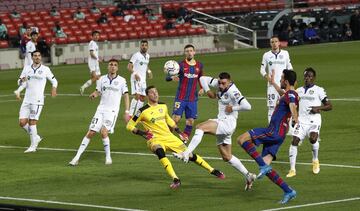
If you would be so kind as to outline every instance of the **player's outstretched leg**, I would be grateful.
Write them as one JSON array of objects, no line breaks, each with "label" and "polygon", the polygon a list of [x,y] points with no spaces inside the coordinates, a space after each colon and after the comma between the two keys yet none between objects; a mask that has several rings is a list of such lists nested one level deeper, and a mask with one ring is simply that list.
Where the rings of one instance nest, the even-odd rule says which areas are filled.
[{"label": "player's outstretched leg", "polygon": [[90,139],[86,136],[85,136],[82,141],[80,146],[79,147],[79,148],[76,155],[75,156],[69,163],[69,165],[74,166],[78,165],[80,157],[87,147],[90,141]]},{"label": "player's outstretched leg", "polygon": [[265,175],[270,172],[272,168],[271,166],[266,164],[260,154],[256,151],[256,147],[255,146],[252,142],[251,140],[246,141],[242,142],[240,139],[238,142],[241,146],[256,162],[259,166],[260,167],[260,171],[257,177],[257,179],[260,179]]},{"label": "player's outstretched leg", "polygon": [[216,169],[215,169],[208,164],[202,157],[196,154],[192,154],[192,156],[190,156],[189,160],[196,163],[197,164],[207,170],[213,175],[220,179],[225,179],[225,174],[222,172]]},{"label": "player's outstretched leg", "polygon": [[292,199],[296,197],[296,191],[290,188],[285,181],[284,182],[280,176],[279,176],[275,170],[271,170],[270,172],[266,174],[269,179],[274,183],[280,187],[284,192],[284,196],[280,203],[285,204]]},{"label": "player's outstretched leg", "polygon": [[173,181],[170,185],[170,188],[173,189],[177,189],[181,184],[180,180],[176,174],[169,159],[166,157],[165,152],[163,148],[157,148],[154,152],[158,157],[159,160],[161,164],[164,168],[169,176],[173,179]]},{"label": "player's outstretched leg", "polygon": [[90,87],[92,84],[93,83],[91,79],[90,79],[84,83],[80,88],[80,95],[83,95],[86,88]]}]

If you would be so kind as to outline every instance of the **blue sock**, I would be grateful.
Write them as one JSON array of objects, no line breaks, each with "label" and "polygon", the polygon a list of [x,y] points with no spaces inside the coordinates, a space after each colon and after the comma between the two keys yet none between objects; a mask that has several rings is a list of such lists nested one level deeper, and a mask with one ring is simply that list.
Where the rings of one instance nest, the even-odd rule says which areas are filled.
[{"label": "blue sock", "polygon": [[184,133],[188,135],[190,137],[192,130],[193,126],[191,125],[186,125],[185,130],[184,128]]}]

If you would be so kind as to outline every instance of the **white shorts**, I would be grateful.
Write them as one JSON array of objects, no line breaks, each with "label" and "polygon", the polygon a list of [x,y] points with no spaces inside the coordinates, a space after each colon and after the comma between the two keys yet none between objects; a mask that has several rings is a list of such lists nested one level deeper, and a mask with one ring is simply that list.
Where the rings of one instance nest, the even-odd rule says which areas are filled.
[{"label": "white shorts", "polygon": [[114,128],[116,123],[117,118],[117,114],[113,112],[109,112],[97,111],[96,112],[90,124],[89,129],[90,130],[94,131],[99,133],[102,127],[105,127],[108,131],[108,132],[112,134],[114,132]]},{"label": "white shorts", "polygon": [[298,137],[302,142],[306,136],[309,137],[311,132],[314,132],[320,134],[320,131],[321,125],[309,124],[305,124],[299,123],[295,125],[292,135]]},{"label": "white shorts", "polygon": [[23,102],[20,109],[19,114],[19,119],[24,119],[39,120],[40,115],[43,107],[43,105],[39,105],[31,104]]},{"label": "white shorts", "polygon": [[95,71],[96,75],[101,75],[100,67],[99,66],[99,62],[88,62],[88,66],[89,68],[90,74]]},{"label": "white shorts", "polygon": [[232,143],[231,137],[235,130],[236,126],[236,121],[235,121],[231,119],[226,119],[226,118],[224,119],[211,119],[209,120],[217,122],[218,125],[216,130],[217,144],[217,145],[226,144],[231,145]]},{"label": "white shorts", "polygon": [[146,81],[141,81],[131,80],[131,95],[138,94],[144,96],[146,96],[145,89],[146,91],[147,84],[146,86]]},{"label": "white shorts", "polygon": [[270,107],[274,107],[274,109],[276,105],[278,100],[280,99],[280,95],[279,94],[273,86],[269,86],[267,89],[267,106]]}]

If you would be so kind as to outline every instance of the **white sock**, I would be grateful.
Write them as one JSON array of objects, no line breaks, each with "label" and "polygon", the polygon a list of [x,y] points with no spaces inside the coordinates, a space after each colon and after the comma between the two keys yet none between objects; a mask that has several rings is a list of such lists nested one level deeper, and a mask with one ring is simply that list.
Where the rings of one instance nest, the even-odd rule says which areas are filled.
[{"label": "white sock", "polygon": [[89,80],[85,82],[82,86],[83,89],[85,89],[92,85],[92,80]]},{"label": "white sock", "polygon": [[200,143],[204,134],[204,131],[200,130],[201,129],[196,129],[195,132],[194,136],[192,138],[190,143],[189,143],[188,147],[185,152],[188,153],[192,153],[195,149]]},{"label": "white sock", "polygon": [[82,141],[80,146],[75,157],[74,158],[74,159],[79,160],[82,153],[84,152],[88,145],[90,141],[90,139],[85,136]]},{"label": "white sock", "polygon": [[30,135],[29,126],[29,125],[30,124],[26,123],[27,124],[22,127],[28,135],[29,133]]},{"label": "white sock", "polygon": [[131,116],[134,116],[134,112],[137,106],[138,105],[136,105],[138,101],[134,98],[131,100],[130,106],[129,113]]},{"label": "white sock", "polygon": [[110,158],[111,157],[110,152],[110,142],[109,137],[104,138],[103,139],[102,138],[104,147],[106,158]]},{"label": "white sock", "polygon": [[136,113],[137,111],[144,106],[144,102],[140,100],[138,100],[136,106],[135,111],[134,111],[136,115]]},{"label": "white sock", "polygon": [[312,151],[313,157],[313,161],[317,161],[318,159],[319,144],[318,140],[315,144],[312,144],[312,149],[313,147]]},{"label": "white sock", "polygon": [[37,129],[36,125],[30,125],[29,128],[29,132],[31,144],[33,144],[37,138],[38,137],[37,133]]},{"label": "white sock", "polygon": [[233,155],[232,154],[232,158],[227,162],[230,164],[236,169],[239,171],[246,177],[247,173],[248,175],[248,170],[246,168],[238,158]]},{"label": "white sock", "polygon": [[298,148],[297,146],[290,145],[289,152],[290,168],[290,169],[295,171],[296,160]]}]

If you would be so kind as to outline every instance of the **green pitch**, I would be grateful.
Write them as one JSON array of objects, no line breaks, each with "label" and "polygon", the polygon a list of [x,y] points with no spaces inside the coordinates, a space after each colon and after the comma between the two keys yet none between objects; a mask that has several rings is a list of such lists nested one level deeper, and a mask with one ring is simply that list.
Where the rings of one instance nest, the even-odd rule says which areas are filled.
[{"label": "green pitch", "polygon": [[[214,137],[206,136],[196,151],[201,155],[208,158],[210,164],[222,170],[227,176],[225,180],[219,180],[194,164],[185,164],[178,160],[171,158],[175,170],[182,181],[182,187],[176,191],[169,189],[170,180],[156,157],[150,154],[143,139],[126,131],[124,121],[119,117],[114,135],[110,135],[113,165],[105,166],[102,142],[99,136],[93,139],[77,167],[70,167],[66,165],[72,158],[86,132],[99,100],[90,101],[87,97],[60,94],[78,94],[79,87],[88,79],[88,65],[64,65],[51,68],[59,81],[58,96],[53,99],[48,95],[38,126],[38,133],[45,138],[39,145],[40,149],[31,155],[22,153],[29,144],[29,138],[18,125],[18,113],[21,103],[15,100],[12,91],[16,89],[16,80],[21,70],[0,72],[0,179],[0,203],[81,210],[103,209],[94,205],[116,209],[127,208],[131,209],[154,210],[260,210],[284,207],[276,203],[282,198],[282,190],[265,178],[255,183],[252,191],[245,193],[243,177],[228,165],[219,159]],[[359,152],[360,122],[360,85],[359,56],[360,42],[350,42],[305,46],[289,48],[293,66],[298,74],[299,85],[303,85],[302,72],[305,67],[312,66],[317,72],[317,84],[324,87],[333,104],[333,111],[323,113],[319,158],[322,165],[320,175],[312,175],[311,156],[311,147],[307,140],[299,149],[297,169],[297,176],[290,179],[285,178],[289,168],[288,159],[288,151],[290,140],[289,136],[278,153],[278,162],[272,165],[291,187],[297,190],[298,197],[285,206],[305,205],[314,203],[356,198],[355,200],[321,205],[316,205],[300,208],[306,210],[339,210],[355,210],[360,208],[360,157]],[[207,75],[215,76],[222,71],[229,71],[237,85],[252,105],[252,111],[240,113],[237,130],[233,137],[233,153],[244,160],[244,164],[251,171],[258,173],[257,166],[243,150],[235,142],[236,137],[247,130],[256,127],[266,127],[267,111],[265,98],[266,86],[258,71],[264,50],[243,50],[220,54],[197,55],[197,59],[202,61]],[[151,59],[150,66],[154,74],[154,79],[147,82],[157,86],[161,96],[160,100],[166,102],[170,111],[177,85],[173,82],[165,82],[162,66],[168,58]],[[199,101],[199,122],[216,117],[218,102],[202,97]],[[126,69],[127,61],[121,61],[119,73],[129,81],[129,75]],[[59,203],[27,201],[24,199],[33,199],[59,202]],[[6,199],[2,197],[23,198],[19,201]],[[106,64],[101,64],[102,73],[106,73]],[[71,205],[65,203],[77,203],[83,206]],[[45,92],[50,93],[49,83]],[[95,89],[93,85],[87,92]],[[179,125],[183,128],[184,121]]]}]

